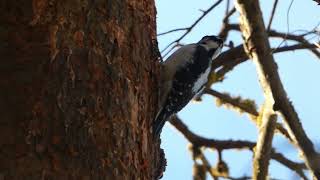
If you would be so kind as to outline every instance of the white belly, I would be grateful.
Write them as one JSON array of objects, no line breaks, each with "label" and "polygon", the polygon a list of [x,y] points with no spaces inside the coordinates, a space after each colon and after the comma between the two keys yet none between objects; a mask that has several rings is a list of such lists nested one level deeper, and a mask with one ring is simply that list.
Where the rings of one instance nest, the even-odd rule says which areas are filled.
[{"label": "white belly", "polygon": [[207,84],[208,79],[208,76],[211,70],[211,66],[210,64],[209,68],[207,68],[205,72],[200,75],[196,82],[195,82],[193,87],[192,90],[194,93],[198,93],[198,92],[202,87],[206,82]]}]

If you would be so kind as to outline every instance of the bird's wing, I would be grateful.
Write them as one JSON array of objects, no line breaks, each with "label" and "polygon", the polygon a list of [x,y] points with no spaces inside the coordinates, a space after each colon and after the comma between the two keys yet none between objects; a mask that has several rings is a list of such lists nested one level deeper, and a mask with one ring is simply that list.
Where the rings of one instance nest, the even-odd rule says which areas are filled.
[{"label": "bird's wing", "polygon": [[[169,90],[171,88],[173,76],[174,76],[177,70],[181,66],[193,59],[192,53],[193,54],[194,54],[196,50],[196,44],[190,44],[183,46],[168,57],[169,58],[162,63],[161,78],[161,85],[162,83],[161,90],[161,100],[165,100]],[[161,102],[161,104],[163,103],[165,102]]]}]

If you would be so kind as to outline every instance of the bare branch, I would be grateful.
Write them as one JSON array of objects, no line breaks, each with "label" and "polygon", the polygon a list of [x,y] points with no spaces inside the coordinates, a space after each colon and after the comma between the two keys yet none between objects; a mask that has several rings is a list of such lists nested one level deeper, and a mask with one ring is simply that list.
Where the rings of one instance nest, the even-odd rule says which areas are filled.
[{"label": "bare branch", "polygon": [[229,20],[230,16],[234,14],[236,11],[237,10],[233,7],[225,16],[223,20],[222,28],[221,29],[218,35],[218,36],[224,40],[225,40],[228,34],[228,32],[231,30],[227,27],[229,27]]},{"label": "bare branch", "polygon": [[290,160],[286,158],[280,153],[278,153],[273,150],[272,150],[271,154],[271,158],[287,167],[292,170],[296,172],[302,179],[307,180],[309,179],[305,176],[303,170],[307,168],[305,164],[303,163],[297,163]]},{"label": "bare branch", "polygon": [[248,141],[235,141],[231,140],[223,141],[205,138],[195,134],[189,130],[189,128],[176,116],[175,116],[171,118],[170,123],[178,130],[183,134],[185,138],[189,141],[195,146],[204,147],[208,147],[213,148],[218,150],[229,149],[248,149],[252,150],[254,148],[255,144],[255,143]]},{"label": "bare branch", "polygon": [[278,1],[279,0],[275,0],[273,6],[270,18],[267,28],[267,32],[268,31],[270,30],[274,15],[277,7]]},{"label": "bare branch", "polygon": [[157,34],[157,36],[160,36],[174,32],[181,31],[185,31],[189,29],[187,28],[178,28],[176,29],[171,30],[161,33]]},{"label": "bare branch", "polygon": [[207,169],[204,165],[196,163],[196,162],[195,160],[193,167],[193,180],[204,180],[208,179],[206,177],[206,173]]},{"label": "bare branch", "polygon": [[[204,93],[211,95],[217,98],[221,99],[227,103],[229,103],[233,106],[239,107],[238,108],[254,117],[254,123],[259,126],[258,122],[256,122],[256,120],[259,115],[258,111],[255,109],[254,109],[251,107],[246,106],[242,104],[240,104],[229,97],[219,92],[212,89],[207,89],[207,87],[204,91]],[[291,142],[293,142],[293,141],[286,129],[280,123],[276,123],[276,132],[280,133],[281,134],[285,137]]]},{"label": "bare branch", "polygon": [[253,60],[256,64],[260,81],[267,98],[271,92],[271,94],[275,102],[274,109],[280,111],[284,117],[284,120],[288,126],[290,132],[294,137],[296,143],[303,153],[303,155],[307,165],[314,176],[320,179],[320,159],[319,155],[315,150],[312,141],[307,136],[301,125],[300,120],[294,108],[288,99],[277,71],[277,66],[273,58],[272,54],[270,54],[271,50],[267,37],[267,34],[263,22],[262,14],[259,6],[259,2],[254,0],[236,0],[236,7],[241,16],[241,26],[240,26],[246,46],[245,47],[246,52]]},{"label": "bare branch", "polygon": [[[162,49],[160,53],[162,53],[166,51],[167,49],[173,45],[174,45],[169,51],[168,53],[170,53],[170,51],[172,51],[176,45],[177,44],[179,43],[177,42],[173,42],[169,43],[163,50]],[[165,57],[164,55],[163,58]]]},{"label": "bare branch", "polygon": [[[285,41],[288,40],[290,40],[298,42],[305,47],[309,47],[311,48],[306,48],[304,49],[309,49],[319,60],[320,58],[320,53],[317,49],[315,45],[314,47],[312,43],[311,45],[304,37],[307,33],[297,35],[289,33],[284,33],[278,32],[274,30],[270,30],[269,29],[268,34],[270,37],[281,38]],[[224,26],[224,31],[228,31],[233,30],[240,31],[240,28],[238,24],[228,24]],[[277,49],[282,47],[278,47],[271,50],[272,53],[279,52]],[[313,33],[314,30],[310,31],[308,33]],[[279,46],[282,44],[281,42]],[[285,47],[287,47],[286,45]]]},{"label": "bare branch", "polygon": [[[165,53],[162,57],[164,58],[174,49],[182,45],[178,43],[176,43],[176,44],[172,46],[169,50],[169,51]],[[168,46],[164,49],[165,51],[167,47],[171,47],[170,46]],[[161,53],[163,53],[162,51]]]},{"label": "bare branch", "polygon": [[[220,68],[222,68],[216,72],[218,77],[222,77],[236,66],[241,63],[244,62],[250,58],[247,55],[244,50],[243,45],[240,45],[233,48],[223,52],[213,61],[212,66],[212,70],[213,70]],[[306,49],[316,49],[317,47],[316,45],[310,44],[298,44],[294,45],[281,47],[274,49],[272,49],[273,53],[278,53],[290,51]]]},{"label": "bare branch", "polygon": [[262,112],[262,123],[260,127],[259,128],[259,136],[257,142],[256,148],[254,152],[253,169],[253,179],[258,180],[263,179],[267,179],[268,173],[268,169],[270,157],[272,146],[272,141],[276,124],[276,116],[272,111],[272,104],[270,104],[267,100],[264,106],[264,108]]},{"label": "bare branch", "polygon": [[[270,36],[274,37],[278,37],[282,38],[286,40],[287,39],[299,42],[303,45],[307,46],[311,46],[313,45],[309,43],[304,37],[300,35],[286,34],[282,33],[272,30],[270,30],[269,33]],[[314,55],[316,55],[320,60],[320,52],[315,48],[309,48],[310,51],[314,53]],[[273,51],[277,50],[275,49],[276,50],[271,50]]]},{"label": "bare branch", "polygon": [[204,92],[205,93],[216,97],[223,100],[224,101],[232,105],[233,106],[237,107],[243,111],[249,113],[249,114],[254,116],[258,116],[259,113],[255,110],[257,109],[251,108],[253,107],[246,106],[243,104],[238,103],[238,102],[226,95],[212,89],[205,89]]},{"label": "bare branch", "polygon": [[275,51],[273,52],[277,53],[291,51],[305,49],[315,49],[317,48],[316,45],[310,44],[296,44],[294,45],[281,47],[273,50]]},{"label": "bare branch", "polygon": [[161,52],[161,53],[163,52],[171,46],[171,45],[179,43],[186,35],[190,33],[197,24],[210,12],[222,2],[224,0],[219,0],[210,7],[207,10],[203,11],[202,15],[190,26],[186,28],[181,28],[169,31],[162,33],[159,34],[161,35],[166,34],[177,31],[185,30],[185,32],[177,39],[167,45]]},{"label": "bare branch", "polygon": [[[213,179],[218,179],[216,178],[220,177],[231,180],[249,180],[253,178],[251,177],[245,176],[237,178],[235,177],[230,177],[232,176],[222,174],[216,171],[213,170],[215,169],[210,167],[212,167],[207,159],[204,155],[205,154],[201,153],[199,158],[200,158],[203,163],[207,168],[207,170]],[[271,180],[273,180],[272,178]]]},{"label": "bare branch", "polygon": [[[220,141],[212,139],[205,138],[195,134],[191,131],[189,129],[180,119],[179,117],[175,116],[173,116],[170,121],[170,122],[178,131],[182,133],[182,134],[193,146],[200,147],[204,147],[216,149],[218,151],[220,151],[230,149],[247,149],[253,151],[254,146],[255,148],[256,143],[248,141],[231,141],[233,140]],[[304,177],[300,175],[301,171],[303,176],[303,169],[307,168],[306,167],[303,163],[297,163],[290,160],[286,158],[281,154],[276,152],[272,148],[271,157],[273,159],[296,172],[302,177]]]},{"label": "bare branch", "polygon": [[225,17],[228,16],[230,5],[230,0],[227,0],[226,4]]},{"label": "bare branch", "polygon": [[176,42],[178,42],[184,38],[199,22],[210,12],[222,2],[224,0],[218,0],[217,2],[207,9],[208,10],[203,11],[203,14],[188,28],[187,29],[187,30],[181,37],[176,40]]},{"label": "bare branch", "polygon": [[[256,179],[266,179],[266,178],[268,174],[268,168],[270,156],[270,154],[272,147],[272,139],[276,125],[276,116],[270,112],[270,109],[272,109],[272,105],[270,102],[267,107],[265,104],[262,113],[262,125],[258,125],[260,126],[260,133],[256,150],[253,152],[255,152],[254,165],[254,171],[253,178]],[[254,116],[258,116],[258,112],[253,108],[249,108],[249,107],[242,104],[228,96],[229,95],[222,94],[214,90],[208,89],[207,88],[204,92],[212,95],[222,99],[227,102],[231,104],[232,106],[236,106]],[[278,126],[282,127],[279,123]]]},{"label": "bare branch", "polygon": [[199,157],[206,168],[207,172],[210,174],[213,179],[217,179],[217,175],[213,173],[215,172],[212,171],[212,167],[208,160],[207,160],[199,148],[198,151],[200,151],[199,156]]}]

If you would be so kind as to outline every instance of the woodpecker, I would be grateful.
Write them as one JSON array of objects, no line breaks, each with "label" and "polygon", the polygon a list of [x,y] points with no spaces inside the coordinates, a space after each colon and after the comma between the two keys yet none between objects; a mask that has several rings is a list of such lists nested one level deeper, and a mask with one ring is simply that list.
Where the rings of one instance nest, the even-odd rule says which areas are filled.
[{"label": "woodpecker", "polygon": [[187,105],[190,100],[204,89],[204,87],[208,80],[208,76],[211,70],[211,63],[219,54],[223,46],[223,40],[216,36],[204,36],[199,42],[183,46],[176,51],[166,60],[162,64],[161,71],[160,108],[152,125],[154,137],[158,137],[166,121],[174,114],[178,112]]}]

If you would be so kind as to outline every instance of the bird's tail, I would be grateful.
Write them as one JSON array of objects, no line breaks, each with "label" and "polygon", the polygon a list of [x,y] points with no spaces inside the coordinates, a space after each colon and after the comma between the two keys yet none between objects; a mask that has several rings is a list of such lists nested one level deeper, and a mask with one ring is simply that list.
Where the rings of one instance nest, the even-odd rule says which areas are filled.
[{"label": "bird's tail", "polygon": [[153,122],[152,126],[153,130],[153,134],[155,138],[159,136],[164,125],[167,119],[170,115],[170,113],[165,109],[167,108],[162,108],[158,113],[154,121]]}]

